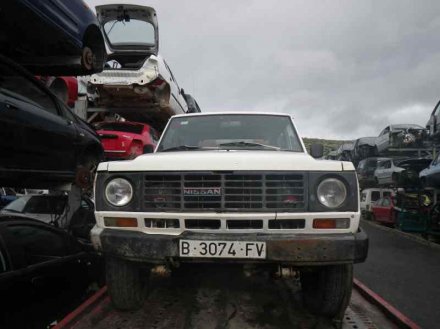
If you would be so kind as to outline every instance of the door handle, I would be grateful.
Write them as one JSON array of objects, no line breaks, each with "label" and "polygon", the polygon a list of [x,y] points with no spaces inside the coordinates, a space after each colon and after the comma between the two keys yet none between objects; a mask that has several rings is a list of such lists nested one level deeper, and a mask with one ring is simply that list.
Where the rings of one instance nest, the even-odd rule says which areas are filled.
[{"label": "door handle", "polygon": [[69,125],[73,125],[73,121],[71,120],[67,120],[67,124]]}]

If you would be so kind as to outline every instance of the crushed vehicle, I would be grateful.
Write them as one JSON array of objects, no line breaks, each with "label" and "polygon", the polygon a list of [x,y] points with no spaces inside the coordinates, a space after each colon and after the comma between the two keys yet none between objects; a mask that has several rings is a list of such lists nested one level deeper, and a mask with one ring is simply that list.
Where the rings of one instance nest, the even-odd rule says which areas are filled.
[{"label": "crushed vehicle", "polygon": [[345,161],[352,161],[352,155],[354,147],[354,144],[351,142],[347,143],[343,143],[337,150],[338,160]]},{"label": "crushed vehicle", "polygon": [[106,257],[107,285],[114,306],[119,309],[134,309],[142,306],[149,269],[156,264],[164,264],[174,268],[182,263],[193,264],[211,262],[261,265],[276,270],[280,265],[296,269],[300,273],[304,303],[312,312],[328,317],[333,317],[343,314],[351,294],[353,270],[353,263],[366,260],[369,239],[359,226],[360,218],[358,184],[354,167],[351,162],[315,160],[323,155],[323,145],[312,144],[310,156],[297,132],[291,116],[285,114],[224,112],[220,113],[178,115],[171,118],[154,153],[142,155],[131,161],[114,161],[101,163],[98,168],[95,184],[95,215],[97,223],[91,233],[92,244]]},{"label": "crushed vehicle", "polygon": [[356,166],[359,162],[360,161],[367,158],[377,156],[376,151],[376,137],[363,137],[356,140],[355,140],[351,156],[351,158]]},{"label": "crushed vehicle", "polygon": [[377,185],[410,186],[419,186],[420,184],[419,173],[431,163],[432,159],[422,158],[405,158],[401,159],[395,158],[382,159],[378,164],[374,174],[375,180]]},{"label": "crushed vehicle", "polygon": [[379,162],[382,161],[386,160],[389,158],[372,157],[370,158],[364,159],[359,162],[356,169],[359,181],[361,188],[370,187],[371,187],[377,184],[376,180],[375,179],[374,173],[377,168]]},{"label": "crushed vehicle", "polygon": [[427,187],[440,187],[440,154],[438,154],[432,161],[427,168],[426,168],[421,171],[420,170],[419,176],[422,186]]},{"label": "crushed vehicle", "polygon": [[0,5],[0,19],[2,23],[2,31],[0,35],[0,53],[14,60],[25,67],[35,75],[86,75],[102,71],[106,56],[106,50],[103,36],[95,14],[82,0],[57,1],[23,0],[15,0],[13,1],[3,1]]},{"label": "crushed vehicle", "polygon": [[0,127],[0,146],[3,151],[0,156],[0,186],[8,186],[34,188],[44,188],[72,183],[75,179],[84,185],[91,185],[91,173],[103,157],[103,150],[99,138],[94,129],[76,115],[72,113],[70,109],[44,85],[16,63],[0,55]]},{"label": "crushed vehicle", "polygon": [[130,121],[143,122],[149,123],[161,131],[171,115],[188,112],[188,107],[183,92],[165,60],[158,54],[159,46],[159,37],[157,17],[154,8],[144,6],[121,4],[96,6],[96,12],[109,50],[108,61],[103,71],[90,77],[87,89],[96,106],[119,114]]},{"label": "crushed vehicle", "polygon": [[132,159],[142,154],[153,152],[159,139],[159,133],[152,127],[146,124],[126,121],[125,122],[119,121],[121,122],[102,122],[95,124],[95,128],[103,144],[105,155],[107,159],[118,159],[116,160]]},{"label": "crushed vehicle", "polygon": [[377,138],[376,141],[377,154],[380,154],[388,152],[390,148],[412,148],[423,147],[425,142],[427,138],[427,130],[421,126],[414,124],[397,124],[393,125],[390,125],[384,128]]},{"label": "crushed vehicle", "polygon": [[[55,294],[65,293],[71,290],[85,290],[91,282],[99,282],[103,271],[103,260],[96,253],[90,243],[85,244],[63,230],[37,220],[11,214],[0,214],[0,290],[5,301],[0,311],[0,327],[5,328],[29,328],[29,319],[22,316],[23,312],[28,308],[37,308],[39,303]],[[17,321],[24,321],[18,324]]]}]

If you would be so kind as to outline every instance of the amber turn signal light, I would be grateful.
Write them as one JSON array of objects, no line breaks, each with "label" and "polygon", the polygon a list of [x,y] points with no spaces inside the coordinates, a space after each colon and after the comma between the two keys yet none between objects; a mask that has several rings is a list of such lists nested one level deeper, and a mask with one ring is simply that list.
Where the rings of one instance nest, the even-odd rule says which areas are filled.
[{"label": "amber turn signal light", "polygon": [[338,218],[336,219],[314,219],[313,224],[313,228],[316,229],[341,229],[348,228],[351,221],[347,218]]},{"label": "amber turn signal light", "polygon": [[136,227],[138,226],[137,219],[135,218],[118,218],[108,217],[104,217],[104,222],[105,226],[110,227]]}]

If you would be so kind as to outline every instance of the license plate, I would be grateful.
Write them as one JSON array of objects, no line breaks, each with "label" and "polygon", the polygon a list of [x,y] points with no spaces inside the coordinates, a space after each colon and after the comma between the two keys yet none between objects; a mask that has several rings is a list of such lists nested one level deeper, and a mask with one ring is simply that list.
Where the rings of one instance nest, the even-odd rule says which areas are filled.
[{"label": "license plate", "polygon": [[190,240],[180,240],[179,247],[180,257],[225,258],[239,258],[262,259],[266,258],[266,242],[238,241],[212,241]]}]

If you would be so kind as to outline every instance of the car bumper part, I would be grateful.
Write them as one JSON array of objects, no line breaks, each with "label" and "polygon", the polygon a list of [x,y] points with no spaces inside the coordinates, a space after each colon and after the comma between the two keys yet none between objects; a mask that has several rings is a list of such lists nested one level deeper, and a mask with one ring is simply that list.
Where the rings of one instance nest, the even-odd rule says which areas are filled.
[{"label": "car bumper part", "polygon": [[92,231],[92,240],[96,248],[107,256],[119,257],[134,261],[161,264],[183,260],[187,262],[197,262],[218,261],[218,259],[202,258],[187,258],[183,259],[179,257],[179,240],[228,241],[249,241],[266,243],[266,259],[262,260],[242,259],[225,259],[236,262],[277,263],[296,266],[336,264],[363,262],[366,258],[368,251],[368,237],[360,228],[357,233],[329,234],[282,234],[248,233],[239,234],[184,232],[180,235],[148,234],[142,232],[94,227]]}]

